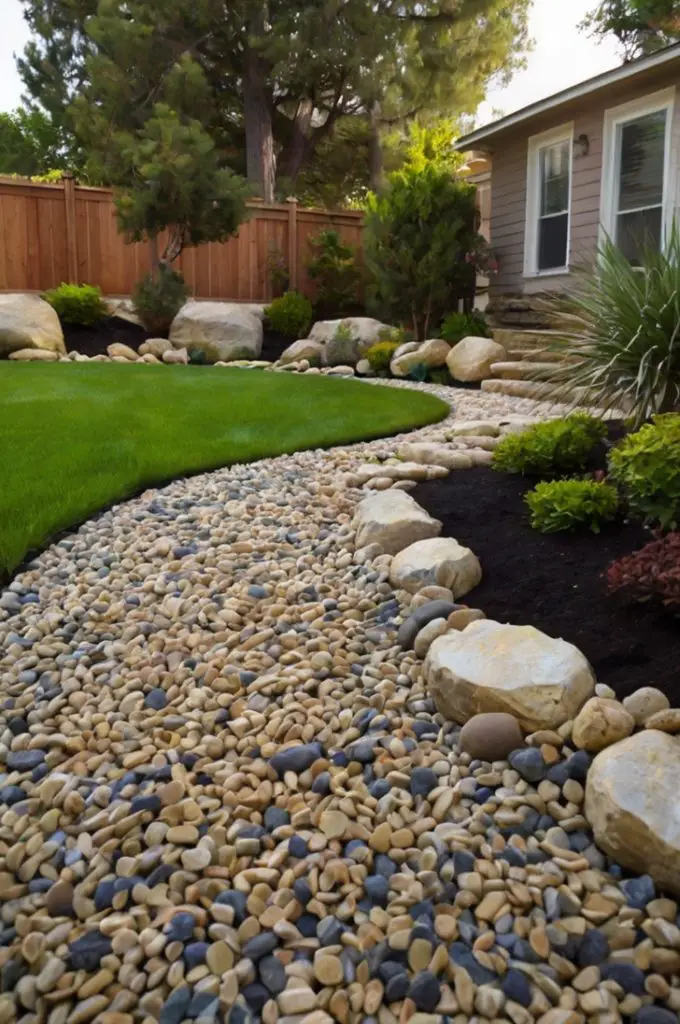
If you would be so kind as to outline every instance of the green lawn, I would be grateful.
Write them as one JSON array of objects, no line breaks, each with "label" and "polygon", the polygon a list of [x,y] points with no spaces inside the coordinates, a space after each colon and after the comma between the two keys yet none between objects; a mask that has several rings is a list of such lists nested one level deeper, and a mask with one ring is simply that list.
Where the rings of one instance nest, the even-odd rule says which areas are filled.
[{"label": "green lawn", "polygon": [[248,370],[187,367],[126,366],[117,364],[63,365],[0,363],[0,577],[16,568],[29,551],[42,547],[51,535],[82,521],[100,509],[146,488],[181,476],[227,465],[309,448],[329,446],[389,435],[444,418],[448,407],[434,397],[414,391],[367,385],[356,381]]}]

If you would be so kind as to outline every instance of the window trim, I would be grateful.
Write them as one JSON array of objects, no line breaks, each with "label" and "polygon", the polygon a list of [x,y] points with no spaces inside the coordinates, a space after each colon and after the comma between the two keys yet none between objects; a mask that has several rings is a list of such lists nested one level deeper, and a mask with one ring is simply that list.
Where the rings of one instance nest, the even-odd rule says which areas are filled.
[{"label": "window trim", "polygon": [[[526,209],[524,253],[524,278],[537,278],[559,276],[569,273],[571,250],[571,234],[573,179],[573,143],[574,125],[573,120],[543,133],[529,137],[528,143]],[[543,270],[538,270],[538,241],[541,188],[539,177],[540,165],[539,154],[541,149],[564,142],[569,142],[569,180],[567,218],[567,245],[565,266]]]},{"label": "window trim", "polygon": [[673,145],[674,113],[676,90],[674,86],[605,110],[604,118],[599,243],[603,243],[607,237],[615,241],[616,231],[618,180],[617,182],[618,132],[619,126],[628,122],[663,110],[666,114],[666,133],[664,153],[664,168],[661,215],[662,250],[665,246],[673,219],[676,198],[671,187],[676,178],[675,153]]}]

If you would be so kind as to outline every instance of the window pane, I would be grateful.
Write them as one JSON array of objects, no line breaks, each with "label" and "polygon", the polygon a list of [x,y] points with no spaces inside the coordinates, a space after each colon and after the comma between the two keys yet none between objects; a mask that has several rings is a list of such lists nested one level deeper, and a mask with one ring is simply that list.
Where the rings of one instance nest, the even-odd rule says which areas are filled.
[{"label": "window pane", "polygon": [[542,148],[539,153],[539,167],[541,187],[541,215],[561,213],[568,209],[569,196],[570,148],[570,142],[566,141],[562,143]]},{"label": "window pane", "polygon": [[566,267],[567,256],[568,213],[539,220],[539,236],[538,271]]},{"label": "window pane", "polygon": [[617,218],[617,242],[622,251],[633,265],[639,266],[641,262],[641,256],[645,247],[661,249],[662,219],[662,208],[659,206],[648,210],[619,214]]},{"label": "window pane", "polygon": [[666,111],[662,110],[626,123],[620,127],[619,211],[627,211],[646,206],[651,206],[662,203],[663,187],[666,120]]}]

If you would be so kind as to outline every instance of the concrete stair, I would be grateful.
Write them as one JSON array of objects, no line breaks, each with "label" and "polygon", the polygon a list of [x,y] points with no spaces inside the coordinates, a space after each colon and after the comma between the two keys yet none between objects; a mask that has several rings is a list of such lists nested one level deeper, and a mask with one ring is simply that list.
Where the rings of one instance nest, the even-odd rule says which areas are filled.
[{"label": "concrete stair", "polygon": [[505,348],[507,359],[491,364],[491,378],[483,382],[481,386],[483,391],[544,400],[553,397],[554,387],[547,383],[566,358],[558,351],[554,351],[550,348],[560,336],[558,332],[546,330],[525,330],[498,328],[492,331],[493,339]]}]

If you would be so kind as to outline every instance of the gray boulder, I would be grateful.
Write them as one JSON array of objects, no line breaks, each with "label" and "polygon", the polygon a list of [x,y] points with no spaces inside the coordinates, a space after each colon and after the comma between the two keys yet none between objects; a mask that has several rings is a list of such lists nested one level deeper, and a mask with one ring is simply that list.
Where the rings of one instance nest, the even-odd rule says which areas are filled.
[{"label": "gray boulder", "polygon": [[190,301],[186,303],[174,319],[169,332],[169,339],[175,349],[185,348],[189,353],[196,350],[203,353],[207,361],[212,363],[220,361],[228,362],[245,359],[258,359],[261,353],[263,340],[263,326],[261,317],[256,313],[260,308],[235,303]]},{"label": "gray boulder", "polygon": [[0,294],[0,356],[19,350],[38,349],[65,355],[66,351],[61,325],[56,312],[48,303],[37,295],[18,293]]}]

